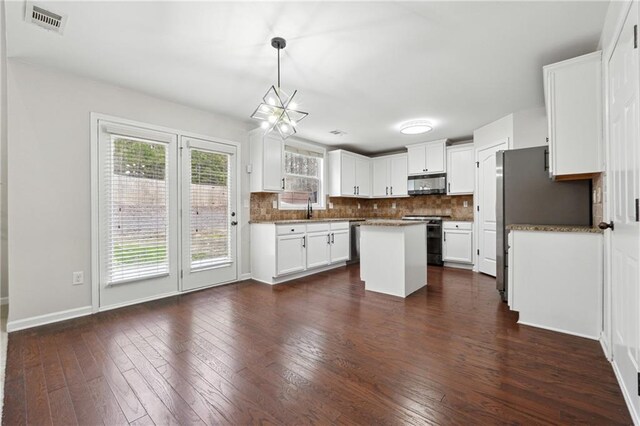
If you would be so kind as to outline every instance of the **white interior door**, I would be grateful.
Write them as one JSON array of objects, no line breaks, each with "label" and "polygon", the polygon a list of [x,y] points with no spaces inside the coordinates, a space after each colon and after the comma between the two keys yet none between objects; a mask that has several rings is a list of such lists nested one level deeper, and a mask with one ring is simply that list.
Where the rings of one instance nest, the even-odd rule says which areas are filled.
[{"label": "white interior door", "polygon": [[496,277],[496,234],[497,227],[496,212],[496,194],[497,190],[496,171],[496,155],[497,151],[507,149],[507,142],[504,142],[478,150],[476,154],[476,158],[478,162],[477,175],[478,188],[476,213],[478,217],[478,271]]},{"label": "white interior door", "polygon": [[197,139],[183,137],[181,141],[182,175],[181,227],[182,231],[182,290],[188,290],[235,281],[237,277],[236,252],[236,236],[238,219],[236,205],[236,170],[237,154],[234,146]]},{"label": "white interior door", "polygon": [[638,22],[638,4],[634,1],[609,62],[609,158],[610,218],[614,225],[611,235],[611,296],[610,300],[612,353],[614,367],[618,372],[622,387],[636,419],[640,418],[640,398],[637,394],[640,334],[640,294],[639,287],[640,229],[636,210],[639,194],[639,148],[640,140],[639,124],[640,120],[638,80],[640,76],[638,61],[639,49],[634,47],[634,27]]},{"label": "white interior door", "polygon": [[111,308],[178,292],[178,215],[176,207],[178,198],[177,171],[177,135],[102,120],[98,120],[99,195],[98,206],[99,247],[98,251],[99,265],[98,296],[100,309]]}]

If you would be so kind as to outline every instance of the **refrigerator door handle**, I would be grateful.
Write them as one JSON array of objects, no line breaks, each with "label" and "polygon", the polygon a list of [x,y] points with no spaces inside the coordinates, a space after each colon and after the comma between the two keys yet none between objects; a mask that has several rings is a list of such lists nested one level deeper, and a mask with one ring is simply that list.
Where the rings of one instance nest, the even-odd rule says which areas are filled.
[{"label": "refrigerator door handle", "polygon": [[544,170],[547,171],[549,170],[549,153],[548,149],[545,149],[544,154]]}]

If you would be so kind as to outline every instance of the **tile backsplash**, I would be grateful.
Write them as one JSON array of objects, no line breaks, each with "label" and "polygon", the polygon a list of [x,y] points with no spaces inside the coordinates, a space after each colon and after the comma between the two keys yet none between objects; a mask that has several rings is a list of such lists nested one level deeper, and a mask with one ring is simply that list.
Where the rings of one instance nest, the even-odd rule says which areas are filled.
[{"label": "tile backsplash", "polygon": [[[314,218],[349,218],[353,217],[374,218],[400,218],[407,215],[414,214],[440,216],[448,216],[456,220],[473,220],[473,195],[452,196],[438,195],[427,195],[425,196],[414,196],[406,198],[382,199],[362,199],[335,197],[328,197],[327,210],[314,210]],[[250,216],[252,221],[265,220],[278,220],[301,219],[306,217],[306,210],[281,210],[273,208],[273,202],[277,200],[278,195],[270,193],[251,193]],[[329,208],[329,203],[333,203],[333,208]],[[466,200],[467,206],[464,206]]]}]

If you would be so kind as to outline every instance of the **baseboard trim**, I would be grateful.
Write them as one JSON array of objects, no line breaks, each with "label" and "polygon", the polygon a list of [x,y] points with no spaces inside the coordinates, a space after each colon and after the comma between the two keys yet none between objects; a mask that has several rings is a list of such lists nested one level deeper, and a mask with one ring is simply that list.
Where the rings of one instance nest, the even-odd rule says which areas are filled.
[{"label": "baseboard trim", "polygon": [[624,387],[620,372],[614,360],[611,364],[615,375],[622,393],[634,425],[640,425],[640,414],[634,410],[634,406],[632,402],[632,398],[636,395],[630,395],[627,389]]},{"label": "baseboard trim", "polygon": [[239,281],[243,281],[251,279],[251,273],[243,273],[245,274],[241,274]]},{"label": "baseboard trim", "polygon": [[0,297],[0,305],[7,305],[9,301],[8,297]]},{"label": "baseboard trim", "polygon": [[526,322],[519,320],[517,324],[524,325],[544,329],[551,331],[572,335],[579,337],[586,338],[592,340],[599,340],[599,336],[592,336],[580,333],[573,332],[557,328],[531,323]]},{"label": "baseboard trim", "polygon": [[84,316],[92,314],[92,306],[86,306],[84,307],[71,309],[52,313],[28,318],[7,322],[7,332],[13,332],[35,327],[54,323]]},{"label": "baseboard trim", "polygon": [[608,361],[612,362],[612,358],[610,355],[609,349],[608,347],[603,333],[601,333],[599,340],[602,349],[605,356]]},{"label": "baseboard trim", "polygon": [[444,267],[445,267],[468,270],[474,271],[474,265],[472,264],[468,264],[452,262],[444,262]]},{"label": "baseboard trim", "polygon": [[265,280],[254,277],[252,279],[261,283],[272,285],[282,284],[283,283],[315,274],[346,266],[346,261],[331,265],[315,268],[305,271],[288,275],[282,277],[274,278],[270,281]]},{"label": "baseboard trim", "polygon": [[156,295],[125,302],[115,304],[107,306],[103,306],[99,308],[98,312],[103,312],[125,307],[139,304],[177,295],[184,294],[185,292],[174,291],[172,292],[165,293],[158,295]]}]

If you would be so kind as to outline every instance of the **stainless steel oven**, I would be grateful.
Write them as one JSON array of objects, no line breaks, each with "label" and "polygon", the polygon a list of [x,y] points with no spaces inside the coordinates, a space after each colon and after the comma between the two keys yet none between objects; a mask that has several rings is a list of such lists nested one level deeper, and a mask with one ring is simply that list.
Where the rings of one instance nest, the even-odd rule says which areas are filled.
[{"label": "stainless steel oven", "polygon": [[446,194],[446,189],[447,185],[446,178],[446,173],[442,173],[440,174],[410,176],[408,178],[408,194],[412,195]]},{"label": "stainless steel oven", "polygon": [[402,218],[404,220],[416,220],[426,222],[427,228],[427,263],[431,265],[444,266],[442,248],[442,218],[422,215],[410,215]]}]

